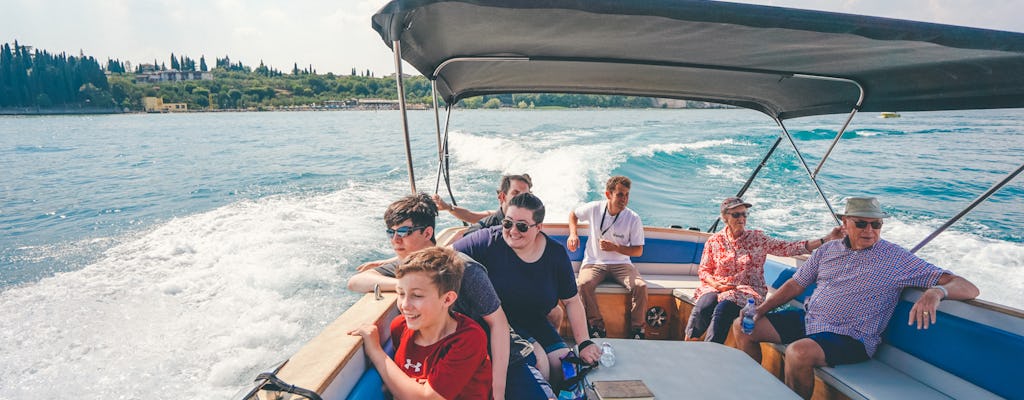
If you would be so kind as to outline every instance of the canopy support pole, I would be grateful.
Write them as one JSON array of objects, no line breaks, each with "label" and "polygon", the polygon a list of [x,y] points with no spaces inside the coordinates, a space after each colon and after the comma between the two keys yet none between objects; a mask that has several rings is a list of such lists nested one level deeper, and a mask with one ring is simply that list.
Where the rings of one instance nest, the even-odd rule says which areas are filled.
[{"label": "canopy support pole", "polygon": [[[438,97],[436,89],[436,81],[431,79],[431,87],[435,117],[435,121],[437,136],[438,165],[437,170],[437,180],[436,178],[434,193],[437,194],[440,186],[440,181],[443,172],[447,177],[447,173],[442,169],[445,161],[445,155],[444,148],[446,139],[442,139],[442,135],[440,123],[440,119],[438,107]],[[448,113],[446,118],[450,118],[450,108],[446,107]],[[446,131],[447,129],[447,119],[446,121]]]},{"label": "canopy support pole", "polygon": [[[760,163],[755,169],[743,186],[737,193],[736,197],[742,197],[760,171],[766,164],[769,159],[782,141],[782,136],[780,135],[763,158]],[[706,232],[713,233],[717,230],[718,225],[721,220],[721,214]]]},{"label": "canopy support pole", "polygon": [[[437,112],[435,111],[435,118],[438,125],[438,154],[439,158],[434,193],[439,195],[440,183],[443,175],[447,191],[453,207],[458,205],[451,188],[450,179],[450,160],[448,142],[448,133],[450,125],[450,119],[454,106],[446,101],[446,116],[444,124],[443,139],[441,135],[440,120]],[[431,81],[434,97],[435,110],[437,106],[437,97],[436,86],[434,86],[434,81]],[[469,225],[463,221],[463,226]]]},{"label": "canopy support pole", "polygon": [[438,98],[436,88],[436,80],[430,80],[433,103],[433,107],[434,111],[437,140],[439,162],[443,161],[442,152],[442,142],[440,120],[438,106]]},{"label": "canopy support pole", "polygon": [[910,252],[915,253],[927,244],[941,233],[947,229],[972,210],[978,205],[984,201],[1011,181],[1024,170],[1024,163],[1015,170],[1010,173],[1003,179],[994,185],[971,203],[964,209],[933,232],[914,247]]},{"label": "canopy support pole", "polygon": [[824,194],[821,188],[800,151],[791,134],[790,134],[782,121],[776,117],[775,120],[782,130],[784,134],[791,144],[797,156],[808,175],[810,180],[825,203],[838,226],[842,224],[836,213],[833,207],[826,196]]},{"label": "canopy support pole", "polygon": [[409,127],[406,106],[406,101],[404,89],[402,69],[401,44],[399,40],[395,40],[392,47],[394,55],[396,74],[397,93],[402,120],[406,154],[407,158],[407,168],[411,193],[417,194],[411,150]]},{"label": "canopy support pole", "polygon": [[865,99],[865,91],[862,85],[858,82],[850,79],[833,77],[816,75],[800,74],[794,74],[793,77],[798,78],[821,80],[850,83],[856,86],[859,92],[859,96],[857,101],[846,120],[823,157],[811,174],[811,178],[815,179],[818,175],[822,167],[845,132],[853,118],[860,109]]}]

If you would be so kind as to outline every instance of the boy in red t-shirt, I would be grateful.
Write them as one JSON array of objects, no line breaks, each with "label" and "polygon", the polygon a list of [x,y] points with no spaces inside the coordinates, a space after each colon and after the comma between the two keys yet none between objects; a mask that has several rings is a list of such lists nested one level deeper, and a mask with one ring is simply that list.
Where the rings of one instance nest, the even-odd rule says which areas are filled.
[{"label": "boy in red t-shirt", "polygon": [[381,376],[387,388],[396,398],[407,399],[487,399],[491,398],[491,365],[487,350],[487,336],[481,327],[472,319],[449,310],[456,298],[462,278],[464,263],[454,250],[438,247],[431,247],[410,254],[396,270],[399,315],[391,324],[392,340],[397,343],[394,361],[389,358],[381,347],[376,325],[366,325],[348,334],[362,336],[365,352]]}]

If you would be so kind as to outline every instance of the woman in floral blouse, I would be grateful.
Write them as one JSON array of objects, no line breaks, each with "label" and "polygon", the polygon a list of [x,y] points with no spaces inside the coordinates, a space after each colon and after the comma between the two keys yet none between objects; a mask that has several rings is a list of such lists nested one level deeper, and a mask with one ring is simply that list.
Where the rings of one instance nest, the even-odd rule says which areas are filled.
[{"label": "woman in floral blouse", "polygon": [[737,197],[730,197],[723,201],[720,208],[722,218],[726,225],[725,229],[709,237],[703,252],[699,272],[701,283],[693,296],[697,301],[686,328],[686,338],[690,340],[698,338],[707,331],[704,341],[724,343],[732,323],[748,299],[753,298],[756,304],[763,303],[767,291],[763,269],[767,255],[790,256],[809,253],[827,241],[842,238],[842,229],[836,226],[826,237],[794,242],[787,242],[769,237],[760,230],[746,230],[747,211],[752,205]]}]

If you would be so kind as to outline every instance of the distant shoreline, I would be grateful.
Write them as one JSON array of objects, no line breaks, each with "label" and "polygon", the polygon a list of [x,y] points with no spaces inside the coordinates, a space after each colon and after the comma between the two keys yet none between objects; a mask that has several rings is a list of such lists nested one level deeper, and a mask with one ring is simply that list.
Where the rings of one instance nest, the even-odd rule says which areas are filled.
[{"label": "distant shoreline", "polygon": [[120,114],[125,112],[112,107],[106,108],[45,108],[23,107],[21,108],[0,108],[0,115],[7,116],[21,116],[44,115],[85,115],[108,114]]},{"label": "distant shoreline", "polygon": [[[202,113],[233,112],[275,112],[298,111],[353,111],[398,110],[398,106],[392,107],[368,106],[342,107],[285,106],[283,107],[257,107],[222,109],[201,109],[166,112],[149,112],[138,110],[120,110],[113,108],[100,109],[96,108],[50,108],[46,109],[40,108],[0,108],[0,116],[27,116],[50,115],[95,115],[118,114],[179,114]],[[410,110],[430,110],[428,106],[411,104],[406,108]]]},{"label": "distant shoreline", "polygon": [[[361,106],[338,108],[302,106],[292,106],[290,107],[253,107],[241,109],[203,109],[169,112],[149,112],[134,110],[125,111],[112,108],[102,109],[86,108],[46,109],[24,108],[14,109],[8,108],[0,110],[0,116],[44,116],[67,115],[98,115],[121,114],[183,114],[233,112],[280,112],[303,111],[397,111],[399,107],[365,107]],[[498,108],[457,108],[465,110],[498,110],[535,111],[558,110],[626,110],[631,109],[640,110],[663,109],[679,110],[690,109],[729,109],[735,107],[705,108],[675,108],[653,107],[642,108],[636,107],[579,107],[546,106],[533,108],[504,107]],[[418,104],[410,104],[407,110],[431,110],[429,106]]]}]

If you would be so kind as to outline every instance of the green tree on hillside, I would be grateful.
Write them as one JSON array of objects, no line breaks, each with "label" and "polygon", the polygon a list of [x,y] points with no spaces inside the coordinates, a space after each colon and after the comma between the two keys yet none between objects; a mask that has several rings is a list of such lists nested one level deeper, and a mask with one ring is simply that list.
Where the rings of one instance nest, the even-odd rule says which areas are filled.
[{"label": "green tree on hillside", "polygon": [[64,53],[54,54],[38,49],[30,53],[28,46],[22,46],[16,41],[12,45],[6,43],[0,47],[0,107],[111,107],[108,82],[99,64],[94,58],[85,56],[69,56]]}]

